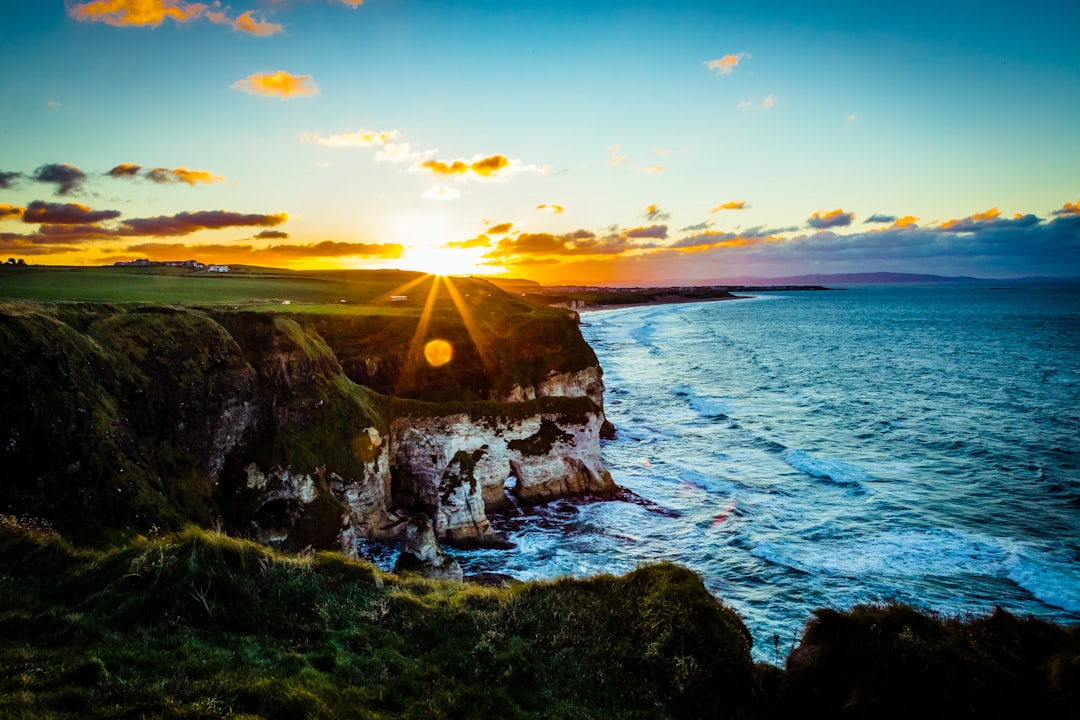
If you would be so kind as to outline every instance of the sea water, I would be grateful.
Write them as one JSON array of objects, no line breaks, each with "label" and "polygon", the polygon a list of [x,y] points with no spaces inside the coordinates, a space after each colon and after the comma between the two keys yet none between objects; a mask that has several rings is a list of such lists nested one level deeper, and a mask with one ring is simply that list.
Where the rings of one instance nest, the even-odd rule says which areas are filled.
[{"label": "sea water", "polygon": [[640,307],[583,314],[583,331],[605,369],[607,415],[619,432],[602,450],[616,482],[634,493],[629,500],[583,503],[566,501],[504,517],[494,524],[516,545],[515,549],[454,552],[467,573],[498,572],[526,579],[628,572],[644,563],[669,559],[699,572],[709,590],[740,614],[753,634],[756,660],[781,661],[816,608],[897,601],[948,615],[988,614],[995,606],[1060,622],[1080,623],[1080,284],[967,284],[926,286],[865,286],[818,292],[781,292],[735,301]]}]

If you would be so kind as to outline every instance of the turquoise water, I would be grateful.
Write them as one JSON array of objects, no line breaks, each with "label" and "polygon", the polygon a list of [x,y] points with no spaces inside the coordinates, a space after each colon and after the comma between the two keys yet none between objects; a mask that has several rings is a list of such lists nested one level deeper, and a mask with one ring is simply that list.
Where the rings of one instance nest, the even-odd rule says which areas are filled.
[{"label": "turquoise water", "polygon": [[627,571],[642,563],[666,558],[700,572],[710,590],[742,614],[754,637],[756,657],[771,661],[787,652],[814,608],[896,600],[948,614],[985,613],[995,606],[1064,622],[1080,622],[1080,285],[869,286],[826,292],[764,294],[749,300],[634,308],[585,314],[583,331],[605,369],[608,417],[618,428],[618,439],[604,443],[604,456],[617,482],[638,496],[633,502],[559,503],[539,511],[505,518],[496,524],[518,545],[514,550],[457,553],[467,572],[504,572],[523,579]]}]

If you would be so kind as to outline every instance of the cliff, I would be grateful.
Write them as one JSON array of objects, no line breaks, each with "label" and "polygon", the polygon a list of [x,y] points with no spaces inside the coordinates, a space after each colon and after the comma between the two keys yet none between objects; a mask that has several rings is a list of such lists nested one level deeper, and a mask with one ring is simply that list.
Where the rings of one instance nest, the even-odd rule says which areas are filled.
[{"label": "cliff", "polygon": [[513,475],[512,491],[524,503],[583,493],[608,494],[616,489],[600,460],[598,438],[603,421],[601,368],[568,314],[527,306],[496,291],[468,293],[469,325],[448,301],[432,305],[425,335],[452,341],[454,361],[435,368],[416,357],[418,318],[362,310],[337,314],[132,305],[81,304],[0,306],[0,505],[0,514],[34,518],[84,540],[124,533],[175,529],[186,523],[219,524],[232,532],[289,549],[330,548],[353,552],[357,537],[391,539],[401,534],[403,517],[420,510],[429,514],[439,539],[465,543],[494,541],[485,513],[505,504],[504,484]]}]

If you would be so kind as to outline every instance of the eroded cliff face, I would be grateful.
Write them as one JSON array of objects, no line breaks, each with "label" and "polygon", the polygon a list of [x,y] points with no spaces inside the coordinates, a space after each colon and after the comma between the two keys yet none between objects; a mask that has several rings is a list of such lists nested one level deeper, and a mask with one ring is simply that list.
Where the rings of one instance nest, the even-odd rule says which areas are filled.
[{"label": "eroded cliff face", "polygon": [[484,414],[494,409],[486,405],[469,411],[428,417],[402,416],[391,421],[393,497],[402,506],[423,508],[433,519],[437,538],[460,544],[482,544],[498,542],[485,514],[506,508],[509,491],[520,503],[535,504],[558,498],[580,495],[612,495],[617,489],[600,456],[599,429],[604,420],[602,412],[587,396],[521,403],[515,414]]},{"label": "eroded cliff face", "polygon": [[[175,528],[187,522],[224,524],[228,530],[291,549],[330,548],[354,554],[357,537],[392,539],[404,532],[403,516],[426,511],[440,540],[466,544],[496,541],[486,514],[507,506],[506,483],[518,502],[535,503],[571,495],[612,493],[616,489],[600,458],[599,435],[603,423],[601,370],[596,363],[563,371],[551,368],[552,358],[516,371],[516,384],[499,377],[476,380],[502,401],[432,403],[388,398],[352,380],[322,331],[341,341],[357,330],[353,324],[334,330],[333,319],[263,313],[90,305],[40,307],[19,305],[0,308],[0,462],[5,470],[0,489],[0,513],[39,518],[64,530],[124,529],[144,532]],[[462,378],[493,370],[491,363],[457,371]],[[556,315],[532,327],[561,328]],[[425,392],[440,378],[429,374]],[[576,349],[577,365],[589,359]],[[354,350],[351,363],[365,363]]]}]

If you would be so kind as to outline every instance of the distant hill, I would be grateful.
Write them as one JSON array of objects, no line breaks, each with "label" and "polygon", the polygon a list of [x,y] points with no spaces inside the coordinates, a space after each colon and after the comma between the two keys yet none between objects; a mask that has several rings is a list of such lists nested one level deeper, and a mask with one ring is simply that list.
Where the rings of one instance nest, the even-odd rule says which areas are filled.
[{"label": "distant hill", "polygon": [[938,275],[885,272],[874,272],[870,273],[811,274],[772,278],[737,278],[738,284],[769,285],[800,285],[890,283],[920,283],[965,282],[977,281],[981,278],[966,276],[942,276]]}]

